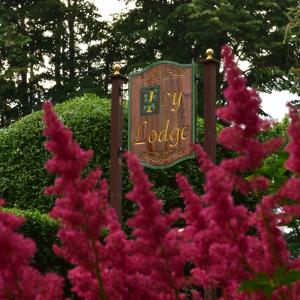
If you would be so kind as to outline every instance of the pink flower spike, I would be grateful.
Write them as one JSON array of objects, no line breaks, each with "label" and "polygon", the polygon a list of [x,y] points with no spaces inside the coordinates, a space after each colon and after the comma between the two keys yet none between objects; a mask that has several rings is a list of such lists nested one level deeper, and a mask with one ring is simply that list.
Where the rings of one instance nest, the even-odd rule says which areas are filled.
[{"label": "pink flower spike", "polygon": [[[16,232],[23,223],[24,219],[5,212],[0,211],[0,254],[1,258],[0,267],[0,299],[21,299],[28,300],[35,299],[53,299],[57,300],[62,299],[63,293],[63,279],[55,274],[46,274],[45,276],[30,266],[31,261],[36,249],[35,243],[30,239]],[[47,290],[47,295],[53,295],[49,298],[41,295]],[[1,201],[3,204],[4,200]]]},{"label": "pink flower spike", "polygon": [[296,107],[295,107],[290,104],[289,105],[289,113],[291,121],[290,126],[289,124],[288,132],[291,139],[290,143],[286,146],[285,151],[289,152],[289,157],[287,161],[285,163],[285,167],[289,170],[295,173],[299,176],[300,176],[300,159],[299,155],[300,151],[300,121],[299,112]]}]

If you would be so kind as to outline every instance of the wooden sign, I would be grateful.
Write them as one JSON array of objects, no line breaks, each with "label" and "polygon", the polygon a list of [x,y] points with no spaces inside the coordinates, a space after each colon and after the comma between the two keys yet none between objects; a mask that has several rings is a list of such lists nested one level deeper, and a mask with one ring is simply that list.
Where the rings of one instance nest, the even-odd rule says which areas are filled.
[{"label": "wooden sign", "polygon": [[139,72],[131,74],[129,80],[129,91],[130,95],[129,104],[129,141],[128,150],[136,154],[144,165],[153,168],[166,168],[186,159],[194,157],[192,147],[195,142],[195,109],[196,87],[195,79],[197,66],[193,64],[185,65],[166,61],[162,61],[151,65]]}]

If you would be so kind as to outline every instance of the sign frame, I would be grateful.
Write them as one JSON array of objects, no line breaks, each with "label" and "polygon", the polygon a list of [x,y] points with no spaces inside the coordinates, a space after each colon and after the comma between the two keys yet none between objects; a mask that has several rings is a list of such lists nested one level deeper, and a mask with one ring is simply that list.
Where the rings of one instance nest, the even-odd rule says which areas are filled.
[{"label": "sign frame", "polygon": [[[176,62],[165,60],[161,60],[163,61],[158,61],[151,64],[141,70],[136,72],[132,72],[129,76],[129,89],[128,112],[128,151],[131,151],[131,128],[132,130],[131,112],[132,81],[134,77],[142,75],[147,71],[156,66],[163,65],[169,65],[181,68],[192,68],[191,96],[192,116],[191,125],[192,133],[191,140],[191,144],[196,144],[196,133],[197,129],[196,122],[197,118],[196,109],[198,97],[197,81],[196,77],[198,73],[198,64],[193,63],[191,64],[181,64]],[[192,159],[195,159],[195,154],[193,150],[190,155],[177,159],[177,160],[165,165],[153,165],[143,161],[141,161],[142,165],[149,168],[159,170],[167,169],[184,161]]]}]

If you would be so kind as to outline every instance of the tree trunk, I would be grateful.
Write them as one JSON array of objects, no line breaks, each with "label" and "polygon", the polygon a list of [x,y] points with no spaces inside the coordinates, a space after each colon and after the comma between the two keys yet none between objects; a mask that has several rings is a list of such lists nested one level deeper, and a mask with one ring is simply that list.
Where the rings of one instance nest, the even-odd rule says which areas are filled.
[{"label": "tree trunk", "polygon": [[77,0],[74,0],[72,5],[71,0],[68,0],[68,17],[69,37],[69,74],[70,84],[72,85],[72,89],[74,88],[75,80],[75,22],[77,7]]},{"label": "tree trunk", "polygon": [[[62,31],[61,24],[57,24],[55,30],[55,56],[54,60],[55,74],[55,79],[56,87],[59,88],[61,87],[61,79],[62,81],[61,74],[61,63],[62,55],[61,51],[62,45],[61,46],[62,36]],[[58,19],[58,23],[60,22]]]},{"label": "tree trunk", "polygon": [[90,77],[92,76],[92,69],[91,62],[92,64],[91,59],[91,46],[89,43],[87,51],[87,76]]},{"label": "tree trunk", "polygon": [[[23,60],[20,66],[22,69],[22,71],[20,71],[21,80],[19,85],[20,97],[22,112],[23,115],[26,115],[30,113],[29,101],[28,96],[28,46],[29,45],[25,44],[22,50],[23,50],[22,57]],[[25,19],[23,17],[20,21],[20,26],[21,32],[24,36],[27,34],[26,29]]]}]

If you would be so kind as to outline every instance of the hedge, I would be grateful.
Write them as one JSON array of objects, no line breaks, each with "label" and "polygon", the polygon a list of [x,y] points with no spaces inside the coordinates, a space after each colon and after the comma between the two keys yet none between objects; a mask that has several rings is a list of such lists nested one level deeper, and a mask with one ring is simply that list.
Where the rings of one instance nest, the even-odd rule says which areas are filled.
[{"label": "hedge", "polygon": [[[8,207],[29,210],[37,210],[43,213],[49,212],[53,204],[53,199],[44,195],[43,189],[52,183],[54,178],[45,171],[43,167],[49,156],[44,147],[45,139],[42,134],[43,127],[42,112],[38,111],[16,122],[7,128],[0,130],[0,196],[5,199]],[[94,95],[89,94],[63,103],[55,106],[55,110],[66,125],[72,129],[75,138],[84,149],[94,149],[94,157],[88,169],[100,166],[103,170],[105,178],[109,178],[110,140],[110,101],[106,99],[101,99]],[[166,201],[165,210],[181,203],[177,189],[174,193],[175,181],[175,174],[179,172],[186,174],[194,185],[201,186],[202,176],[194,161],[186,161],[172,168],[163,171],[155,170],[147,170],[151,179],[155,184],[158,196]],[[124,108],[124,147],[127,148],[127,106],[125,101]],[[130,188],[126,167],[124,167],[123,176],[124,180],[123,189],[124,195]],[[203,121],[198,119],[198,139],[202,141],[203,133]],[[132,209],[129,203],[125,201],[124,206],[125,214]]]},{"label": "hedge", "polygon": [[71,299],[77,299],[71,291],[71,285],[67,277],[67,272],[71,269],[71,265],[62,258],[55,255],[52,249],[53,243],[60,243],[56,235],[59,225],[59,223],[51,218],[47,214],[43,214],[36,210],[35,211],[27,210],[23,210],[12,208],[4,208],[1,209],[5,212],[11,213],[15,215],[24,217],[25,221],[18,231],[26,237],[31,238],[36,244],[37,249],[31,263],[33,267],[37,268],[42,273],[54,272],[64,277],[64,288],[65,296]]},{"label": "hedge", "polygon": [[58,222],[51,219],[48,215],[40,213],[39,211],[22,210],[13,208],[4,208],[3,210],[18,216],[21,216],[25,218],[25,221],[19,231],[26,237],[28,237],[34,240],[37,246],[37,250],[32,262],[32,264],[36,267],[42,272],[49,272],[53,271],[62,274],[64,273],[68,266],[63,259],[58,257],[53,253],[52,248],[54,243],[58,242],[56,235],[58,228]]},{"label": "hedge", "polygon": [[[7,206],[22,209],[32,209],[45,213],[49,211],[53,205],[53,199],[43,193],[44,187],[52,184],[54,178],[45,171],[43,165],[50,156],[44,148],[45,139],[42,134],[43,127],[42,112],[38,111],[16,122],[7,128],[0,130],[0,197],[6,199]],[[110,100],[101,99],[94,95],[89,94],[54,106],[55,110],[66,125],[72,129],[75,138],[84,149],[94,149],[94,157],[90,164],[89,169],[101,166],[105,177],[109,179],[110,139]],[[146,169],[151,181],[155,183],[155,190],[160,198],[165,201],[165,210],[182,205],[175,180],[175,176],[177,172],[187,175],[192,184],[198,192],[202,184],[202,175],[194,160],[188,160],[166,170],[154,170]],[[124,101],[124,136],[123,146],[127,148],[127,105]],[[123,195],[130,189],[126,167],[124,162],[123,179]],[[197,137],[201,144],[203,140],[203,119],[197,119]],[[132,202],[124,201],[125,220],[132,211]],[[217,153],[218,159],[232,154],[219,147]],[[266,135],[268,136],[277,133],[277,129]]]}]

